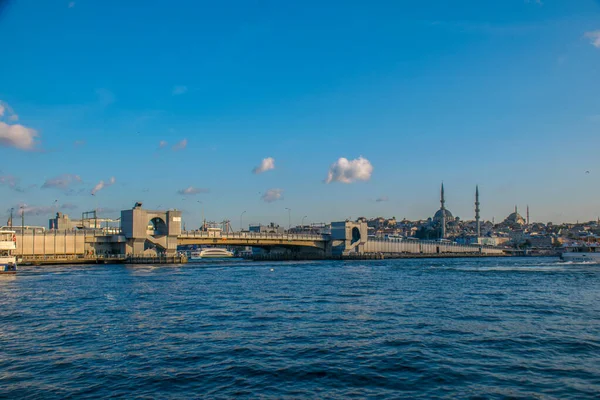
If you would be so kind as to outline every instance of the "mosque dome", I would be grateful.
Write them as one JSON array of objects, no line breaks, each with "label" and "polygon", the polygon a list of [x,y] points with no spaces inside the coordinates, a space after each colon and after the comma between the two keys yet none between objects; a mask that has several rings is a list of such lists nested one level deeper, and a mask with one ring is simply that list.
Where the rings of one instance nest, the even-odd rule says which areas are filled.
[{"label": "mosque dome", "polygon": [[525,219],[518,213],[516,209],[515,210],[515,211],[508,216],[505,220],[504,222],[506,223],[522,225],[525,225]]},{"label": "mosque dome", "polygon": [[[454,218],[451,212],[445,208],[444,186],[442,182],[440,193],[440,198],[441,208],[435,213],[433,218],[433,222],[437,224],[441,224],[443,217],[446,223],[450,222],[454,220]],[[443,237],[443,232],[442,235]]]},{"label": "mosque dome", "polygon": [[[454,218],[452,214],[449,210],[445,209],[439,209],[435,214],[433,218],[433,221],[437,223],[442,221],[442,215],[444,215],[446,222],[449,222],[454,220]],[[444,214],[441,213],[443,212]]]}]

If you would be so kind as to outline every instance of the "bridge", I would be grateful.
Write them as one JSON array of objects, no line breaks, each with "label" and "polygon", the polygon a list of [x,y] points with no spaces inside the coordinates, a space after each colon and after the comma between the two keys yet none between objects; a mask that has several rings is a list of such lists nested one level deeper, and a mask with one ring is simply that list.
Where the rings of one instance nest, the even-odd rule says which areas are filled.
[{"label": "bridge", "polygon": [[317,249],[322,251],[326,251],[330,239],[330,235],[301,234],[286,234],[243,232],[234,232],[230,233],[203,231],[183,231],[177,237],[177,241],[178,245],[202,245],[225,246],[248,246],[260,248],[268,248],[277,247],[289,249],[294,248],[304,248]]},{"label": "bridge", "polygon": [[24,258],[38,259],[63,258],[89,259],[116,256],[127,258],[143,257],[148,258],[159,256],[174,259],[178,253],[178,246],[189,245],[228,246],[244,246],[263,249],[267,253],[288,253],[309,258],[346,257],[350,258],[374,254],[388,256],[416,255],[425,256],[458,256],[462,254],[471,256],[506,255],[505,250],[497,247],[478,245],[460,245],[448,242],[387,239],[369,237],[367,224],[363,221],[332,222],[330,234],[305,234],[242,232],[228,233],[208,230],[182,231],[181,212],[176,210],[166,211],[152,211],[143,209],[137,202],[135,208],[121,211],[121,227],[104,229],[76,229],[66,224],[66,220],[53,220],[53,230],[35,230],[17,232],[17,247],[15,254]]}]

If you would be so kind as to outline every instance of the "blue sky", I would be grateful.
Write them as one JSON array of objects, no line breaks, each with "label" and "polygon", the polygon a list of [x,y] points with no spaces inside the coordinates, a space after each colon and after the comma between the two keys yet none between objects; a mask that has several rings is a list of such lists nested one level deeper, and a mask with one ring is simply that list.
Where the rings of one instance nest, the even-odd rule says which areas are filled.
[{"label": "blue sky", "polygon": [[[595,219],[600,213],[600,15],[600,2],[592,0],[566,1],[440,1],[244,1],[45,1],[20,0],[10,3],[0,17],[0,36],[6,40],[0,65],[0,156],[0,211],[27,204],[30,223],[44,223],[57,209],[75,216],[98,207],[108,217],[140,200],[148,208],[182,208],[188,228],[198,226],[202,213],[214,220],[229,218],[237,229],[241,212],[246,211],[243,224],[274,221],[286,225],[290,207],[293,223],[328,221],[365,216],[428,218],[439,208],[439,183],[444,180],[448,209],[465,220],[473,218],[474,186],[480,184],[483,218],[501,220],[518,204],[522,211],[529,203],[533,220],[558,222]],[[251,172],[267,157],[272,168],[260,173]]]}]

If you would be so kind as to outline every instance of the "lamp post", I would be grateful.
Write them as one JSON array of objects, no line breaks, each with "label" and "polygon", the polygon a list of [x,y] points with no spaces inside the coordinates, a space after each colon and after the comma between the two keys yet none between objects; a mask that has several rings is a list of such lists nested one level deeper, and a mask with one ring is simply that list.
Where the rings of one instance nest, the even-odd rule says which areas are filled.
[{"label": "lamp post", "polygon": [[205,227],[204,212],[203,206],[202,205],[203,203],[199,200],[197,200],[197,203],[201,205],[201,213],[202,225],[202,229],[200,230],[204,231]]},{"label": "lamp post", "polygon": [[243,230],[243,224],[242,220],[243,216],[246,212],[247,211],[243,211],[240,216],[240,234]]},{"label": "lamp post", "polygon": [[302,224],[302,229],[304,232],[304,219],[308,217],[307,216],[303,216],[301,226]]},{"label": "lamp post", "polygon": [[288,210],[288,232],[291,228],[291,209],[286,207],[285,209]]}]

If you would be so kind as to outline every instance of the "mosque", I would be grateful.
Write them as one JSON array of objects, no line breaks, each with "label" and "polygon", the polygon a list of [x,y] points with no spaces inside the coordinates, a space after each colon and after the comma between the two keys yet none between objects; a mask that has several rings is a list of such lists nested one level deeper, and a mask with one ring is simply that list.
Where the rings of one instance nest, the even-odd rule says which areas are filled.
[{"label": "mosque", "polygon": [[515,208],[513,213],[509,214],[509,216],[500,224],[508,227],[519,228],[529,223],[529,207],[527,207],[527,222],[518,212],[517,207],[515,204]]},{"label": "mosque", "polygon": [[447,224],[455,221],[455,219],[451,212],[445,208],[444,186],[442,182],[441,186],[441,190],[440,194],[441,196],[440,200],[441,206],[439,210],[435,213],[432,221],[434,225],[440,227],[440,238],[445,238],[446,234]]},{"label": "mosque", "polygon": [[[439,230],[439,237],[444,240],[447,236],[447,230],[454,231],[459,227],[460,220],[458,217],[454,217],[450,210],[446,209],[445,204],[445,199],[444,186],[442,182],[440,193],[440,201],[441,207],[434,215],[431,221],[434,227]],[[523,218],[518,212],[516,205],[515,210],[499,225],[513,229],[520,229],[529,224],[529,206],[527,206],[527,219]],[[476,185],[475,196],[475,207],[476,237],[481,237],[480,205],[478,185]]]}]

